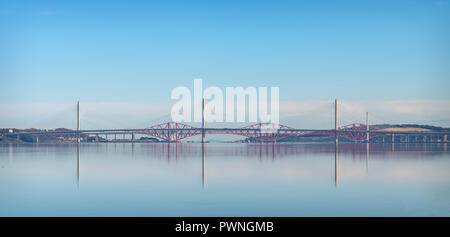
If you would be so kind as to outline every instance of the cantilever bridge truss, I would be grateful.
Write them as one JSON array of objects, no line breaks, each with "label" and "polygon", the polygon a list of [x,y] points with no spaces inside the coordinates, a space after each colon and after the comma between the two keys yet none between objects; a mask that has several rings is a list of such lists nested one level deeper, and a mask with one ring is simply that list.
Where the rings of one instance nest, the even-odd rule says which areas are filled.
[{"label": "cantilever bridge truss", "polygon": [[[335,134],[334,130],[327,130],[307,131],[283,125],[270,123],[259,123],[239,128],[209,128],[205,129],[205,134],[225,134],[238,135],[253,139],[257,141],[266,142],[274,142],[291,136],[308,135],[325,135],[334,136]],[[186,138],[202,134],[202,129],[181,123],[169,122],[145,128],[139,133],[158,138],[171,142],[178,142]],[[338,130],[337,136],[351,141],[360,142],[365,141],[367,134],[366,125],[357,123],[340,127]],[[383,134],[378,134],[370,133],[368,137],[372,138]]]},{"label": "cantilever bridge truss", "polygon": [[390,136],[390,141],[395,142],[394,136],[396,136],[398,141],[404,141],[408,142],[410,136],[413,142],[422,141],[426,141],[428,136],[431,142],[434,136],[434,140],[440,142],[448,142],[447,138],[450,132],[445,131],[397,131],[390,129],[379,129],[376,127],[367,128],[365,124],[356,123],[339,127],[337,130],[333,129],[298,129],[283,125],[268,123],[260,123],[238,128],[199,128],[189,125],[173,122],[168,122],[141,129],[105,129],[83,130],[39,130],[23,131],[10,129],[6,131],[0,131],[0,136],[6,135],[13,136],[31,135],[35,136],[37,140],[40,135],[55,135],[62,136],[71,134],[79,136],[82,135],[86,136],[95,135],[97,142],[99,134],[109,135],[107,134],[121,135],[125,138],[126,133],[130,135],[133,142],[135,134],[141,134],[158,138],[170,142],[178,142],[186,138],[203,134],[226,134],[243,136],[256,141],[265,142],[275,142],[288,137],[317,135],[325,137],[332,137],[337,136],[341,141],[364,142],[372,141],[374,137],[382,136],[383,143],[386,136]]}]

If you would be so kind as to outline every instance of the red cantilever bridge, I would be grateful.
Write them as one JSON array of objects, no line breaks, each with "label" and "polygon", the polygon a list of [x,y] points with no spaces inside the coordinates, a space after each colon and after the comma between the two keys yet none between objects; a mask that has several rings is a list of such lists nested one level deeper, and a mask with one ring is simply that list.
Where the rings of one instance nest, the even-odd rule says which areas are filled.
[{"label": "red cantilever bridge", "polygon": [[[270,123],[259,123],[239,128],[205,128],[205,134],[223,134],[238,135],[253,139],[257,141],[274,142],[287,137],[303,135],[328,135],[333,136],[336,134],[341,137],[356,142],[360,141],[361,142],[366,140],[367,132],[366,125],[357,123],[340,127],[337,133],[333,130],[322,130],[300,129],[293,128],[285,125]],[[169,122],[146,128],[138,133],[162,139],[166,141],[174,142],[178,142],[186,138],[202,134],[202,129],[181,123]],[[383,135],[376,133],[371,133],[376,130],[369,131],[369,136],[372,137]]]},{"label": "red cantilever bridge", "polygon": [[[370,131],[365,124],[355,123],[339,127],[337,130],[333,129],[299,129],[280,124],[266,123],[259,123],[239,128],[204,128],[205,134],[223,134],[238,135],[253,139],[257,141],[266,142],[275,142],[288,137],[294,136],[313,135],[336,136],[339,138],[354,142],[364,142],[379,136],[391,136],[394,142],[394,134],[398,136],[403,137],[407,140],[409,136],[413,136],[415,140],[419,137],[434,136],[441,137],[440,141],[447,141],[447,132],[425,131],[391,131],[369,126]],[[135,132],[137,133],[159,138],[171,142],[178,142],[186,138],[202,134],[202,129],[181,123],[171,122],[160,124]]]},{"label": "red cantilever bridge", "polygon": [[134,140],[135,135],[144,135],[158,138],[170,142],[179,142],[186,138],[201,135],[203,131],[207,134],[223,134],[238,135],[253,139],[256,141],[267,142],[275,142],[288,137],[295,136],[321,135],[326,136],[337,136],[340,140],[344,140],[356,142],[364,142],[380,136],[391,136],[394,142],[394,132],[396,137],[405,138],[408,143],[410,137],[416,141],[421,137],[425,141],[427,137],[435,137],[437,141],[447,142],[447,138],[448,132],[426,131],[399,131],[380,129],[373,127],[367,128],[366,124],[356,123],[342,126],[337,129],[299,129],[279,124],[265,123],[259,123],[239,128],[199,128],[189,125],[173,122],[168,122],[141,129],[106,129],[84,130],[44,130],[8,131],[9,135],[31,134],[38,137],[41,135],[72,135],[76,134],[84,137],[93,135],[98,138],[98,135],[131,135],[131,141]]}]

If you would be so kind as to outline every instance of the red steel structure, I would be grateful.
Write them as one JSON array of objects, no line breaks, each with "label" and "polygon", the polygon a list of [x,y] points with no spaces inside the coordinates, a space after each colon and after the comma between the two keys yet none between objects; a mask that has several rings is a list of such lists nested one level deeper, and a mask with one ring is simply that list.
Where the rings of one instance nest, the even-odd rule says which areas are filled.
[{"label": "red steel structure", "polygon": [[242,128],[240,132],[234,134],[239,135],[254,139],[254,140],[262,142],[275,142],[284,138],[292,136],[303,135],[309,132],[301,132],[291,127],[279,124],[267,123],[259,123],[251,125]]},{"label": "red steel structure", "polygon": [[183,139],[189,137],[201,134],[201,129],[188,125],[180,123],[172,122],[160,124],[145,128],[145,132],[141,132],[144,134],[162,139],[171,142],[173,141],[178,142]]},{"label": "red steel structure", "polygon": [[[362,142],[366,141],[367,137],[367,127],[365,124],[359,123],[354,123],[352,124],[351,124],[339,127],[338,130],[337,134],[339,138],[342,138],[350,141],[357,142]],[[327,131],[321,131],[317,132],[313,132],[309,134],[318,135],[334,135],[334,130],[333,132]],[[376,137],[385,135],[386,134],[378,133],[369,133],[369,139]],[[380,129],[372,127],[370,131],[372,132]]]},{"label": "red steel structure", "polygon": [[[366,140],[367,128],[365,124],[358,123],[354,123],[352,124],[346,125],[339,128],[339,131],[345,131],[343,132],[338,133],[338,137],[344,138],[348,140],[358,142],[362,142]],[[369,133],[369,139],[377,136],[381,136],[383,134],[373,133]],[[378,130],[376,129],[372,129],[372,131],[374,130]]]},{"label": "red steel structure", "polygon": [[[259,123],[239,128],[209,128],[205,129],[205,134],[228,134],[244,136],[261,142],[275,142],[284,138],[292,136],[307,135],[327,135],[334,136],[334,130],[304,131],[280,124],[266,123]],[[138,133],[156,137],[171,142],[178,142],[186,138],[202,134],[202,129],[181,123],[169,122],[145,128],[144,131]],[[341,138],[356,142],[362,142],[366,140],[366,133],[367,135],[366,125],[358,123],[354,123],[346,126],[339,127],[337,135]],[[370,133],[369,137],[371,138],[382,135]]]}]

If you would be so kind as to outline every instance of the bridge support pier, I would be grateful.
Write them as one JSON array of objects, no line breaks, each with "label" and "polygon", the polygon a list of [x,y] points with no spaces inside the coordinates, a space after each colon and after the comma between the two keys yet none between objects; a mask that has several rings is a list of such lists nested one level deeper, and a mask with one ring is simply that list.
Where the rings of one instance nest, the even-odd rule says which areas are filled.
[{"label": "bridge support pier", "polygon": [[369,125],[368,116],[368,112],[366,112],[366,139],[365,139],[367,144],[368,143],[369,143],[370,138],[369,133]]},{"label": "bridge support pier", "polygon": [[339,142],[338,135],[338,101],[339,100],[335,99],[335,143],[337,144]]},{"label": "bridge support pier", "polygon": [[205,143],[205,122],[204,115],[205,111],[204,113],[205,109],[205,99],[202,99],[202,143]]},{"label": "bridge support pier", "polygon": [[81,142],[80,135],[80,103],[81,102],[77,101],[77,143],[80,143]]}]

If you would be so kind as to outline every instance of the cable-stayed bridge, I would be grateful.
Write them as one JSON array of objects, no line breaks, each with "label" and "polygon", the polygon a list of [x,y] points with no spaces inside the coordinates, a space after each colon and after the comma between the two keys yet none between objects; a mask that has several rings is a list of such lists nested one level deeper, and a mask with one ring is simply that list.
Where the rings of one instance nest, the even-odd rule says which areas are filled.
[{"label": "cable-stayed bridge", "polygon": [[[245,137],[254,141],[265,142],[276,142],[289,137],[314,136],[333,137],[335,141],[364,142],[372,142],[376,140],[378,142],[448,142],[449,131],[417,130],[394,128],[381,128],[368,125],[368,117],[366,117],[366,124],[358,123],[353,123],[343,126],[338,126],[338,104],[336,99],[335,104],[335,129],[301,129],[279,124],[267,123],[259,123],[239,128],[220,128],[206,127],[204,121],[202,127],[196,127],[182,123],[170,122],[162,123],[145,128],[131,129],[94,129],[84,130],[80,129],[80,107],[78,102],[77,106],[77,130],[64,129],[48,130],[13,130],[15,129],[3,130],[0,134],[2,136],[17,136],[18,139],[22,135],[34,135],[38,143],[40,136],[50,135],[51,136],[72,136],[77,137],[77,142],[94,141],[99,141],[99,136],[104,136],[113,135],[116,141],[118,136],[122,136],[122,141],[126,141],[135,142],[135,135],[144,135],[160,139],[169,142],[178,142],[190,137],[202,135],[203,137],[208,134],[236,135]],[[124,139],[127,135],[128,139]]]}]

